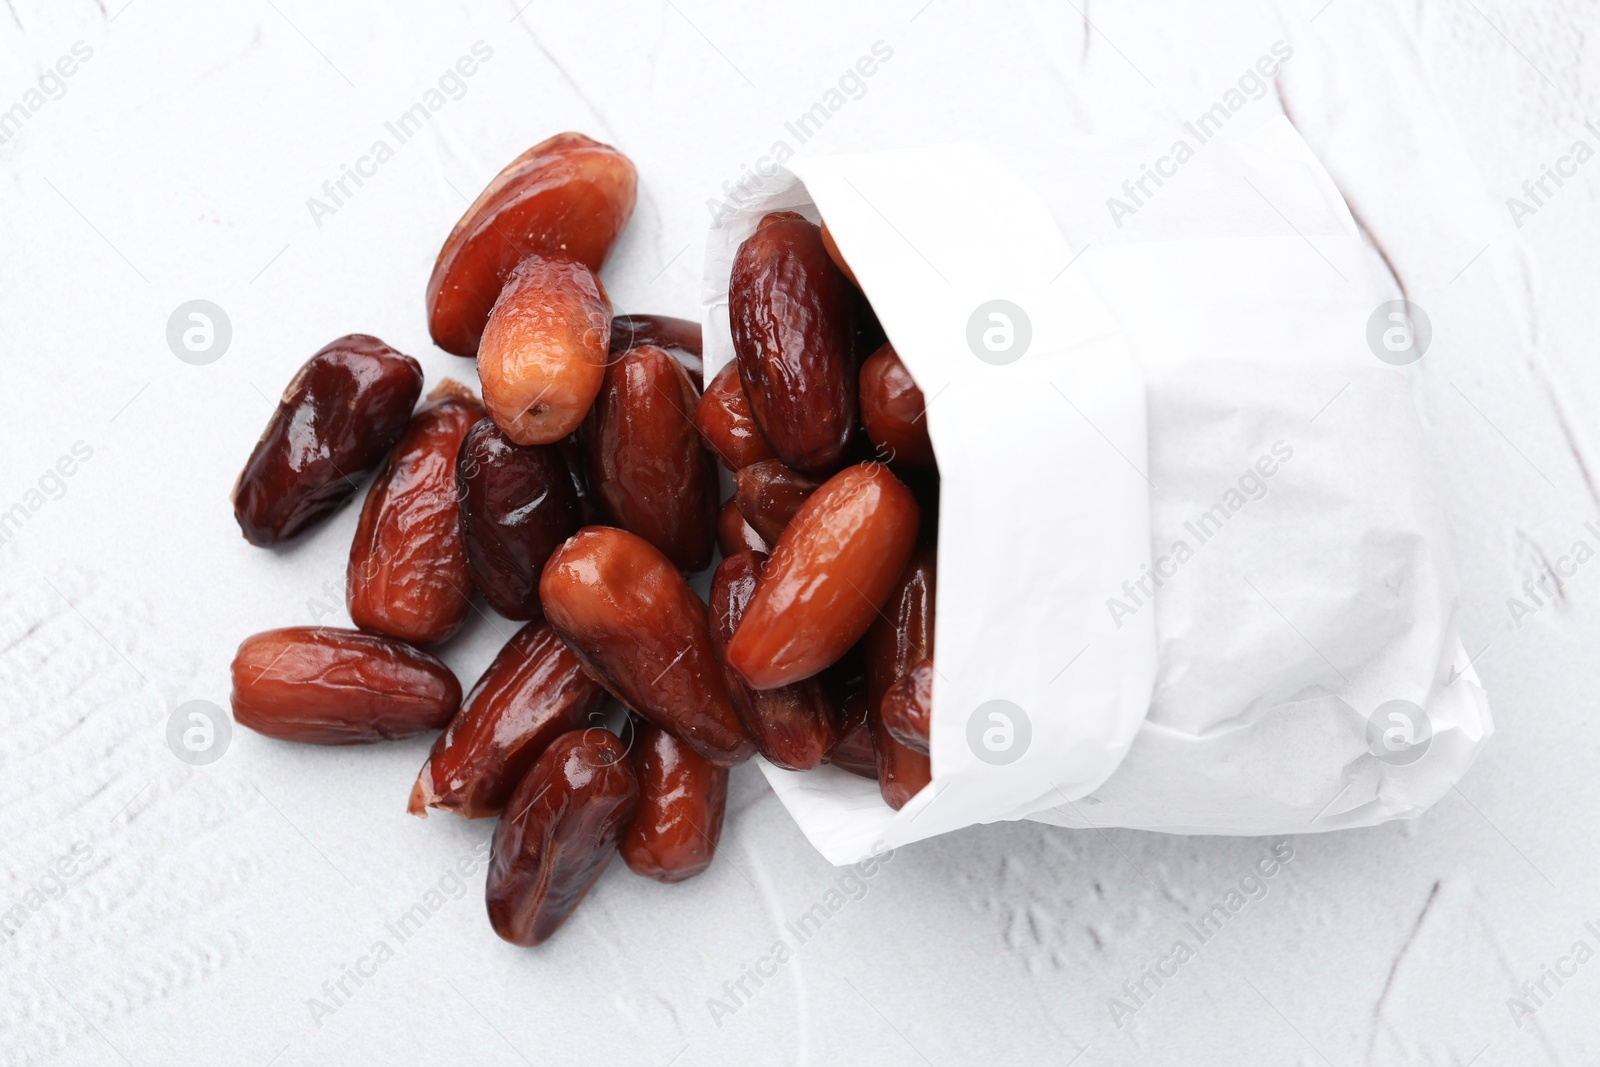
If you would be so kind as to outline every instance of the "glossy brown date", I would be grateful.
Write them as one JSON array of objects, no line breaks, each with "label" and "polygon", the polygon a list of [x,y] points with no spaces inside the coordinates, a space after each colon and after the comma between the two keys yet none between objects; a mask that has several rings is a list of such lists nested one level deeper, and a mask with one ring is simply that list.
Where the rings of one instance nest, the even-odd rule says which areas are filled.
[{"label": "glossy brown date", "polygon": [[423,373],[417,361],[392,349],[374,336],[354,334],[336,339],[314,354],[293,377],[236,482],[232,496],[235,516],[248,542],[267,547],[289,540],[339,507],[375,468],[404,431],[423,385]]},{"label": "glossy brown date", "polygon": [[828,256],[817,226],[803,219],[787,218],[762,226],[742,244],[735,257],[729,288],[730,325],[741,379],[753,419],[779,459],[799,471],[816,472],[836,467],[848,448],[857,420],[858,377],[854,351],[854,287]]},{"label": "glossy brown date", "polygon": [[846,696],[842,704],[838,737],[824,761],[856,775],[872,779],[877,778],[877,761],[868,720],[865,688],[857,688]]},{"label": "glossy brown date", "polygon": [[748,402],[741,385],[737,363],[730,363],[714,376],[711,383],[699,400],[695,413],[695,421],[707,448],[723,466],[730,470],[737,470],[754,463],[775,458],[775,454],[751,417]]},{"label": "glossy brown date", "polygon": [[596,491],[590,474],[588,458],[583,432],[584,426],[580,425],[579,429],[555,443],[566,464],[581,520],[579,526],[613,524]]},{"label": "glossy brown date", "polygon": [[558,736],[586,725],[605,702],[606,692],[583,672],[579,663],[547,623],[535,621],[521,628],[498,654],[473,687],[424,762],[408,802],[409,813],[425,817],[430,806],[471,819],[500,814],[515,787],[540,754]]},{"label": "glossy brown date", "polygon": [[615,523],[654,544],[682,571],[697,572],[710,564],[715,544],[718,483],[715,467],[703,447],[692,417],[699,397],[687,373],[664,349],[649,344],[626,352],[606,368],[604,382],[583,431],[594,487]]},{"label": "glossy brown date", "polygon": [[523,260],[510,274],[484,328],[477,361],[487,411],[513,442],[526,445],[552,444],[580,426],[601,387],[606,365],[611,323],[611,305],[601,284],[584,264],[566,259],[551,259],[535,255]]},{"label": "glossy brown date", "polygon": [[637,733],[630,753],[640,792],[638,807],[619,849],[629,868],[637,874],[668,883],[681,881],[702,872],[711,864],[723,825],[728,789],[729,770],[706,759],[665,730],[636,720]]},{"label": "glossy brown date", "polygon": [[461,702],[460,684],[448,668],[433,657],[391,638],[349,630],[321,627],[289,627],[255,634],[240,644],[231,666],[233,720],[261,734],[282,740],[327,745],[355,744],[402,738],[444,726]]},{"label": "glossy brown date", "polygon": [[728,644],[759,585],[766,557],[750,551],[724,558],[714,575],[710,598],[711,635],[736,712],[760,754],[772,763],[789,770],[807,770],[820,764],[837,739],[834,707],[819,678],[810,678],[774,689],[754,690],[722,660]]},{"label": "glossy brown date", "polygon": [[617,150],[575,133],[563,133],[532,147],[500,172],[455,225],[439,253],[427,289],[429,328],[434,342],[447,351],[467,358],[476,354],[491,310],[513,269],[529,255],[558,256],[577,261],[597,274],[630,218],[636,200],[637,174],[633,164]]},{"label": "glossy brown date", "polygon": [[589,527],[579,531],[549,558],[541,582],[541,597],[548,620],[596,680],[633,711],[674,734],[708,759],[730,766],[749,757],[753,751],[726,692],[709,632],[706,607],[668,558],[638,535],[607,527]]},{"label": "glossy brown date", "polygon": [[747,523],[734,501],[730,500],[722,508],[718,516],[717,535],[719,549],[724,557],[731,556],[742,551],[753,551],[765,554],[770,554],[770,547]]},{"label": "glossy brown date", "polygon": [[571,914],[607,866],[639,803],[639,785],[622,742],[608,730],[593,728],[568,732],[555,739],[542,753],[514,791],[495,830],[486,887],[486,903],[491,924],[501,938],[516,945],[535,946],[549,938]]},{"label": "glossy brown date", "polygon": [[812,676],[843,656],[871,625],[914,549],[920,515],[913,494],[880,463],[854,465],[832,477],[804,503],[778,542],[747,611],[727,649],[726,661],[755,689],[769,689]]},{"label": "glossy brown date", "polygon": [[860,395],[861,415],[867,435],[877,450],[879,459],[915,467],[933,467],[935,459],[927,427],[924,396],[892,346],[886,342],[862,364],[860,375]]},{"label": "glossy brown date", "polygon": [[420,408],[366,497],[350,554],[347,575],[347,607],[357,627],[417,644],[437,643],[451,636],[467,618],[473,588],[462,538],[454,470],[459,446],[471,427],[483,417],[483,408],[464,386],[446,379]]},{"label": "glossy brown date", "polygon": [[636,347],[654,345],[668,352],[688,373],[697,391],[704,388],[701,326],[693,321],[668,316],[640,314],[615,316],[612,321],[609,355],[614,358]]},{"label": "glossy brown date", "polygon": [[934,671],[931,660],[921,660],[890,686],[879,705],[884,728],[892,738],[918,754],[928,755],[930,746],[931,692]]},{"label": "glossy brown date", "polygon": [[889,688],[921,661],[932,659],[934,653],[937,558],[935,548],[919,547],[897,578],[880,614],[873,623],[865,639],[868,702],[870,707],[879,708]]},{"label": "glossy brown date", "polygon": [[881,714],[869,707],[868,718],[877,764],[877,777],[882,798],[889,807],[898,811],[913,797],[931,782],[931,763],[929,757],[902,744],[891,735],[886,728]]},{"label": "glossy brown date", "polygon": [[773,459],[749,465],[738,470],[734,475],[735,503],[748,524],[767,544],[777,544],[782,534],[806,500],[824,484],[824,480],[792,470],[779,460]]},{"label": "glossy brown date", "polygon": [[538,583],[544,564],[556,547],[581,526],[579,502],[565,461],[556,445],[521,446],[514,443],[487,417],[473,426],[462,442],[454,464],[461,528],[467,563],[474,583],[496,610],[512,620],[539,619]]}]

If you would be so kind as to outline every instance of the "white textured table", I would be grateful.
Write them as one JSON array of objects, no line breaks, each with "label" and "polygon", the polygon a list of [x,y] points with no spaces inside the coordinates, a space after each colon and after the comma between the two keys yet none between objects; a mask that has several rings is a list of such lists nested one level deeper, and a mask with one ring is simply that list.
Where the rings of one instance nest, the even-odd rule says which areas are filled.
[{"label": "white textured table", "polygon": [[[311,4],[302,0],[8,0],[0,16],[0,378],[7,404],[0,487],[0,1062],[67,1064],[669,1063],[1512,1064],[1600,1062],[1599,790],[1593,782],[1600,565],[1561,561],[1596,534],[1600,365],[1594,358],[1597,164],[1568,157],[1579,138],[1594,149],[1596,14],[1571,0],[1257,3],[827,2],[781,11],[711,0],[602,5]],[[366,330],[421,358],[430,377],[472,370],[428,345],[421,291],[442,235],[482,184],[515,153],[558,129],[581,129],[627,150],[643,173],[639,210],[605,277],[620,309],[694,314],[708,205],[782,143],[799,148],[796,119],[820,102],[830,115],[806,146],[835,150],[969,136],[1023,157],[1037,140],[1198,114],[1280,38],[1296,50],[1278,82],[1285,105],[1437,331],[1417,377],[1460,547],[1465,631],[1501,730],[1461,789],[1416,823],[1299,839],[1267,891],[1201,944],[1188,928],[1277,844],[997,824],[903,849],[866,881],[846,881],[804,842],[752,767],[735,772],[725,843],[707,875],[673,888],[611,869],[562,935],[537,952],[501,944],[482,915],[482,824],[402,812],[426,740],[350,751],[292,748],[240,732],[212,765],[183,764],[164,740],[169,713],[188,699],[226,704],[228,659],[241,635],[288,622],[339,621],[353,507],[288,552],[258,552],[241,542],[226,502],[231,482],[292,369],[333,335]],[[172,310],[193,298],[214,301],[232,324],[227,352],[207,366],[181,363],[163,336]],[[1437,178],[1478,189],[1480,212],[1444,229],[1415,221]],[[778,968],[762,963],[793,921],[837,889],[847,901]],[[470,682],[502,637],[481,619],[445,655]],[[1198,950],[1158,984],[1146,974],[1183,938]],[[1404,134],[1436,106],[1446,136]],[[871,78],[839,80],[876,51]],[[1530,600],[1549,565],[1569,573]],[[1513,621],[1510,596],[1537,610]]]}]

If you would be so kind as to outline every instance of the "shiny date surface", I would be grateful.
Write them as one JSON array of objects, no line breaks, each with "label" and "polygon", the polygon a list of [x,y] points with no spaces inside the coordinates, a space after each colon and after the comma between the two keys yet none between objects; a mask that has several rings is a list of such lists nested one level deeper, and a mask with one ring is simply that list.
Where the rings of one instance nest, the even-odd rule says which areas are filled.
[{"label": "shiny date surface", "polygon": [[402,738],[445,726],[461,701],[459,681],[442,662],[395,639],[355,631],[323,627],[290,627],[255,634],[240,644],[232,663],[232,711],[236,722],[261,734],[282,740],[327,745],[355,744]]},{"label": "shiny date surface", "polygon": [[775,458],[775,454],[750,415],[749,405],[741,384],[737,364],[730,363],[717,373],[699,401],[695,413],[695,421],[707,448],[725,468],[735,471],[748,465]]},{"label": "shiny date surface", "polygon": [[288,541],[335,510],[356,491],[361,479],[375,470],[404,431],[423,386],[423,374],[418,362],[370,336],[354,334],[338,338],[314,354],[293,377],[232,490],[235,516],[248,542],[265,547]]},{"label": "shiny date surface", "polygon": [[735,503],[745,520],[756,533],[769,544],[777,544],[784,531],[805,502],[823,483],[823,479],[800,473],[773,459],[749,465],[738,470],[734,475]]},{"label": "shiny date surface", "polygon": [[717,536],[719,549],[724,557],[731,556],[742,551],[755,551],[765,555],[771,552],[770,546],[748,524],[734,501],[730,500],[723,505],[718,517]]},{"label": "shiny date surface", "polygon": [[711,864],[723,825],[728,789],[728,769],[704,758],[664,729],[636,720],[637,733],[630,753],[640,792],[638,808],[619,846],[623,859],[634,873],[668,883],[681,881],[701,872]]},{"label": "shiny date surface", "polygon": [[486,886],[486,904],[491,924],[501,938],[516,945],[533,946],[543,943],[563,924],[605,869],[635,814],[639,798],[639,785],[622,742],[607,730],[594,728],[563,733],[544,750],[513,793],[495,830]]},{"label": "shiny date surface", "polygon": [[617,150],[575,133],[563,133],[534,146],[502,170],[453,227],[438,256],[427,289],[429,329],[436,345],[465,358],[476,355],[490,312],[514,267],[530,254],[566,257],[598,273],[632,214],[638,189],[635,166]]},{"label": "shiny date surface", "polygon": [[916,753],[928,755],[930,746],[931,693],[934,671],[932,661],[922,659],[890,686],[879,705],[884,727],[891,737]]},{"label": "shiny date surface", "polygon": [[461,532],[454,467],[460,444],[472,426],[483,417],[483,408],[464,386],[446,379],[417,413],[366,497],[350,553],[347,577],[347,607],[357,627],[419,644],[437,643],[451,636],[467,618],[473,588]]},{"label": "shiny date surface", "polygon": [[409,813],[425,817],[430,806],[471,819],[495,815],[502,811],[512,791],[543,750],[559,735],[588,724],[605,702],[606,692],[583,672],[577,660],[546,622],[535,622],[522,627],[495,657],[434,745],[417,778],[408,806]]},{"label": "shiny date surface", "polygon": [[886,342],[862,364],[860,375],[860,394],[861,416],[867,434],[882,460],[913,467],[934,467],[935,459],[925,416],[924,395],[891,345]]},{"label": "shiny date surface", "polygon": [[727,766],[748,758],[753,751],[728,696],[710,635],[706,608],[671,561],[647,541],[624,530],[590,526],[578,532],[550,557],[541,580],[541,597],[547,618],[596,679],[632,710],[674,734],[708,759]]},{"label": "shiny date surface", "polygon": [[698,391],[704,388],[702,331],[698,323],[680,318],[649,314],[616,315],[612,321],[608,354],[614,358],[636,347],[653,344],[669,353],[688,373]]}]

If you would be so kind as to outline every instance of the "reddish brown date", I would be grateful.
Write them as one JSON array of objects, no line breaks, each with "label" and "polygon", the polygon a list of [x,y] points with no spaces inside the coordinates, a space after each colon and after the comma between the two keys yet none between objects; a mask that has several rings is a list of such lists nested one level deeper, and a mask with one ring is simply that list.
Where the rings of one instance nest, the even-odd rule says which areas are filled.
[{"label": "reddish brown date", "polygon": [[372,472],[404,431],[423,385],[423,374],[417,361],[392,349],[374,336],[354,334],[336,339],[313,355],[293,377],[236,482],[232,496],[235,516],[248,542],[265,547],[289,540],[336,509],[357,490],[360,480]]},{"label": "reddish brown date", "polygon": [[934,631],[937,563],[936,550],[931,547],[920,547],[900,575],[866,637],[867,693],[870,707],[879,708],[889,688],[921,661],[931,660],[934,654]]},{"label": "reddish brown date", "polygon": [[740,379],[737,363],[730,363],[714,376],[710,386],[701,397],[695,412],[695,422],[708,450],[729,470],[737,470],[755,463],[775,458],[775,454],[752,419]]},{"label": "reddish brown date", "polygon": [[498,936],[516,945],[535,946],[547,940],[570,915],[605,869],[635,813],[639,798],[639,785],[622,742],[607,730],[594,728],[562,734],[544,750],[511,796],[494,834],[486,888],[487,911]]},{"label": "reddish brown date", "polygon": [[537,586],[544,564],[553,550],[580,527],[580,505],[565,461],[556,445],[517,446],[487,417],[473,427],[462,442],[455,463],[462,536],[472,581],[496,610],[511,619],[524,620],[541,617]]},{"label": "reddish brown date", "polygon": [[817,226],[803,219],[785,218],[762,226],[740,246],[731,272],[729,295],[730,322],[740,377],[755,422],[779,459],[799,471],[816,472],[836,467],[849,446],[857,420],[857,369],[854,352],[854,287],[829,257]]},{"label": "reddish brown date", "polygon": [[434,342],[447,351],[467,358],[476,354],[492,308],[514,267],[530,254],[569,258],[598,273],[633,212],[638,178],[633,164],[617,150],[575,133],[563,133],[532,147],[500,172],[455,225],[439,253],[427,290],[429,329]]},{"label": "reddish brown date", "polygon": [[654,345],[668,352],[688,373],[697,391],[703,389],[702,331],[699,324],[688,320],[667,316],[643,314],[615,316],[612,321],[609,355],[614,358],[636,347]]},{"label": "reddish brown date", "polygon": [[866,694],[864,688],[857,688],[848,694],[843,701],[837,739],[824,761],[856,775],[872,779],[877,778],[877,759],[868,722]]},{"label": "reddish brown date", "polygon": [[753,551],[765,554],[770,553],[770,547],[747,523],[734,501],[730,500],[722,508],[718,516],[717,535],[719,548],[724,557],[731,556],[742,551]]},{"label": "reddish brown date", "polygon": [[668,883],[678,882],[702,872],[711,864],[723,826],[728,786],[729,770],[704,758],[669,733],[650,724],[636,721],[637,736],[630,752],[640,792],[638,809],[619,846],[624,860],[634,873]]},{"label": "reddish brown date", "polygon": [[811,676],[843,656],[871,625],[914,549],[920,514],[911,492],[880,463],[852,466],[834,476],[808,499],[786,529],[764,571],[762,580],[727,650],[726,660],[753,688],[775,688]]},{"label": "reddish brown date", "polygon": [[611,304],[598,280],[583,263],[533,255],[513,269],[491,313],[478,350],[478,369],[488,412],[513,442],[526,445],[555,443],[575,430],[582,422],[601,387],[606,366],[611,324]]},{"label": "reddish brown date", "polygon": [[924,415],[925,405],[923,394],[891,345],[886,342],[862,364],[860,375],[860,395],[861,415],[866,432],[881,459],[914,467],[932,467],[936,463]]},{"label": "reddish brown date", "polygon": [[792,470],[779,460],[773,459],[750,465],[737,471],[734,476],[735,493],[734,500],[745,520],[758,535],[770,544],[776,544],[795,515],[811,495],[824,484],[824,480]]},{"label": "reddish brown date", "polygon": [[466,434],[483,416],[483,408],[464,386],[446,379],[418,411],[384,469],[368,491],[351,551],[347,576],[347,606],[356,626],[418,644],[437,643],[452,635],[466,619],[473,587],[462,538],[454,470],[457,453]]},{"label": "reddish brown date", "polygon": [[880,713],[885,729],[892,738],[918,754],[927,755],[929,751],[933,666],[931,661],[923,660],[916,664],[891,685],[880,703]]},{"label": "reddish brown date", "polygon": [[606,369],[604,382],[583,431],[595,489],[615,523],[654,544],[682,571],[697,572],[710,564],[715,544],[718,481],[714,466],[703,447],[692,417],[699,397],[687,373],[664,349],[649,345],[627,351]]},{"label": "reddish brown date", "polygon": [[411,814],[425,817],[430,806],[471,819],[500,814],[515,787],[543,750],[559,735],[586,725],[605,702],[606,692],[583,672],[577,660],[546,622],[533,622],[521,628],[492,661],[434,745],[417,778],[407,807]]},{"label": "reddish brown date", "polygon": [[919,753],[897,741],[886,729],[881,714],[869,707],[868,718],[877,764],[877,777],[882,798],[889,807],[898,811],[913,797],[931,782],[931,762],[927,755]]},{"label": "reddish brown date", "polygon": [[730,766],[749,757],[753,751],[726,692],[709,632],[707,610],[677,568],[657,549],[639,536],[609,527],[589,527],[579,531],[549,558],[541,582],[541,597],[548,620],[597,680],[633,711],[674,734],[708,759]]},{"label": "reddish brown date", "polygon": [[401,738],[445,726],[461,701],[459,681],[442,662],[395,639],[354,631],[321,627],[291,627],[255,634],[240,644],[232,663],[232,709],[235,722],[264,735],[282,740],[329,745],[354,744]]},{"label": "reddish brown date", "polygon": [[[723,660],[723,672],[730,697],[746,731],[760,753],[772,764],[791,770],[807,770],[820,764],[838,737],[833,706],[818,677],[767,690],[753,690]],[[724,656],[728,644],[759,585],[766,557],[750,551],[725,558],[714,575],[710,598],[711,636],[719,659]]]},{"label": "reddish brown date", "polygon": [[594,487],[590,473],[586,447],[583,440],[583,425],[579,430],[561,439],[556,445],[565,461],[578,506],[581,521],[580,526],[612,524]]}]

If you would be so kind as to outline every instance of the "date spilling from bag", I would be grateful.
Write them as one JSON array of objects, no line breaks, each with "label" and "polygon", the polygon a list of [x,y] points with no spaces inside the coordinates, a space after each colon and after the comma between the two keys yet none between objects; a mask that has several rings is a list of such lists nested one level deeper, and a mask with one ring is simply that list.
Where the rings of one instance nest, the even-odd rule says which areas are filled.
[{"label": "date spilling from bag", "polygon": [[[427,287],[427,324],[440,349],[475,360],[482,396],[447,378],[423,402],[420,364],[373,337],[349,334],[319,350],[292,379],[233,490],[235,515],[249,543],[276,547],[319,525],[372,475],[349,558],[346,593],[352,628],[286,627],[246,638],[232,664],[234,721],[270,738],[316,744],[368,743],[442,729],[410,792],[409,812],[499,819],[486,886],[490,924],[504,940],[536,946],[556,932],[619,851],[632,871],[668,883],[708,868],[721,834],[731,767],[755,755],[798,772],[828,764],[878,781],[884,802],[897,810],[928,784],[939,478],[920,393],[827,230],[792,211],[767,215],[737,251],[728,296],[736,361],[704,383],[699,327],[668,315],[616,315],[599,274],[634,211],[638,172],[622,152],[569,132],[532,147],[499,173],[446,237]],[[460,631],[480,601],[523,623],[464,698],[455,674],[428,650]],[[708,605],[688,580],[715,565]]]}]

